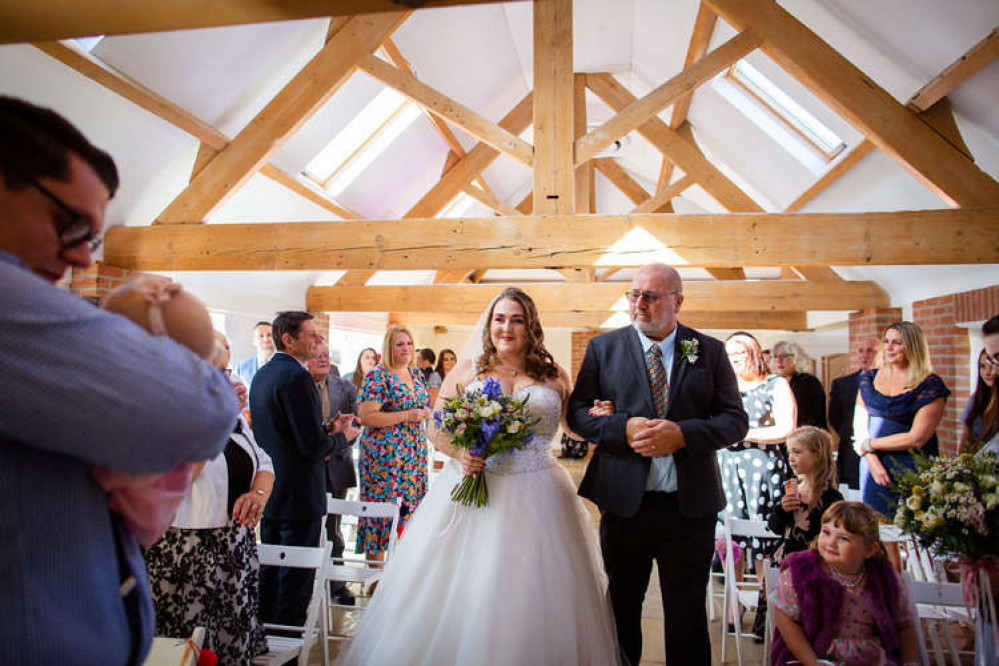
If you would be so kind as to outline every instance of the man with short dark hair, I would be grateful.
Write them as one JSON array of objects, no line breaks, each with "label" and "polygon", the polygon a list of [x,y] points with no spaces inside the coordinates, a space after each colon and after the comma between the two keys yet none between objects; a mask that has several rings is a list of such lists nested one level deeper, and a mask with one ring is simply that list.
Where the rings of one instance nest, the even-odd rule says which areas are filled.
[{"label": "man with short dark hair", "polygon": [[[312,316],[305,312],[280,312],[272,324],[275,355],[255,374],[250,393],[250,405],[255,437],[260,445],[272,458],[275,476],[274,487],[260,524],[261,542],[297,546],[318,546],[326,510],[324,457],[340,453],[348,446],[342,437],[333,438],[355,420],[352,414],[335,414],[324,431],[321,403],[306,362],[316,355],[322,340]],[[263,567],[260,576],[260,615],[263,622],[299,626],[304,623],[313,583],[313,574],[305,570]]]},{"label": "man with short dark hair", "polygon": [[237,375],[250,387],[255,374],[275,353],[272,331],[272,323],[265,321],[259,321],[254,327],[254,338],[253,345],[256,350],[255,354],[237,363],[236,370]]},{"label": "man with short dark hair", "polygon": [[0,386],[6,395],[0,403],[0,641],[0,662],[12,664],[122,665],[143,663],[154,629],[153,609],[143,560],[135,538],[108,509],[108,499],[90,473],[94,465],[129,473],[164,473],[181,463],[207,460],[221,452],[239,412],[235,395],[222,373],[167,336],[153,337],[122,317],[100,309],[54,285],[70,267],[87,267],[101,241],[107,203],[119,185],[115,162],[56,112],[0,95],[0,306]]}]

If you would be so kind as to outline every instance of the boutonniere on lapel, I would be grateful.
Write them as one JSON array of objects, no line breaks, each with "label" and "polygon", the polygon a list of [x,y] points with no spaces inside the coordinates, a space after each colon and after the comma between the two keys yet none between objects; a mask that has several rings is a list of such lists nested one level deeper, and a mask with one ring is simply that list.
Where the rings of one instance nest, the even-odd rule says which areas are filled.
[{"label": "boutonniere on lapel", "polygon": [[696,339],[685,339],[680,341],[681,351],[684,359],[691,365],[696,364],[699,357],[699,341]]}]

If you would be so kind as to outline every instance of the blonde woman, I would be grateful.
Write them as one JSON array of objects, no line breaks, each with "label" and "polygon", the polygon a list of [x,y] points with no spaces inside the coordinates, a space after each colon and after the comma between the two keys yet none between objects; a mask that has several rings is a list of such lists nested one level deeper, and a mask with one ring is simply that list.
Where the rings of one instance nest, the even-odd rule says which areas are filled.
[{"label": "blonde woman", "polygon": [[[407,328],[397,325],[389,328],[384,338],[381,362],[365,375],[358,398],[358,416],[364,428],[359,455],[359,491],[361,501],[393,501],[398,497],[402,497],[402,513],[399,524],[404,526],[427,491],[427,453],[422,422],[431,416],[428,394],[422,375],[412,364],[415,353],[413,337]],[[357,552],[364,552],[377,561],[383,559],[389,542],[389,527],[384,520],[360,518],[357,536]]]},{"label": "blonde woman", "polygon": [[861,374],[854,419],[855,449],[861,458],[860,469],[862,500],[888,519],[893,519],[899,497],[888,488],[898,476],[916,467],[911,451],[920,449],[926,454],[938,456],[938,440],[935,432],[942,418],[949,390],[939,376],[933,373],[926,340],[921,328],[912,322],[900,321],[888,325],[882,340],[882,366],[875,376],[871,370]]}]

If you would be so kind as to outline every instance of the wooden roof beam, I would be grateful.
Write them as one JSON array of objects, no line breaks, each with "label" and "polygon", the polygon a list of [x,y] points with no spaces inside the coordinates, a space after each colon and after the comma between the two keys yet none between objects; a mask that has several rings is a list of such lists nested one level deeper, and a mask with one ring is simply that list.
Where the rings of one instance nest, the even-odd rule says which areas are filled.
[{"label": "wooden roof beam", "polygon": [[[334,222],[304,222],[115,227],[106,234],[104,260],[112,265],[143,270],[396,270],[587,267],[640,265],[660,258],[659,249],[667,250],[692,266],[823,266],[999,263],[998,206],[969,209],[888,212],[709,215],[612,215],[509,217]],[[648,240],[640,251],[619,245],[622,238],[638,230],[662,244],[661,249]]]},{"label": "wooden roof beam", "polygon": [[[436,216],[460,192],[464,186],[477,177],[500,155],[500,151],[481,141],[473,147],[464,158],[457,161],[442,177],[403,217],[408,218],[422,218]],[[519,135],[531,124],[533,111],[533,95],[529,92],[499,123],[499,127],[512,134]]]},{"label": "wooden roof beam", "polygon": [[535,151],[533,170],[534,214],[571,214],[575,211],[573,150],[574,138],[573,112],[575,103],[572,49],[572,0],[533,0],[533,71],[534,99],[533,120]]},{"label": "wooden roof beam", "polygon": [[[727,210],[734,212],[763,212],[762,208],[731,181],[700,153],[699,149],[657,117],[653,117],[638,128],[638,132],[663,154],[673,160],[676,166],[692,177],[701,187]],[[626,108],[636,100],[635,96],[622,85],[609,73],[586,74],[587,87],[616,112]]]},{"label": "wooden roof beam", "polygon": [[[848,281],[827,284],[801,281],[763,281],[755,282],[711,281],[707,282],[688,282],[684,285],[685,305],[706,312],[758,310],[764,312],[819,310],[853,310],[889,306],[890,298],[876,283]],[[507,285],[433,285],[342,287],[309,287],[306,297],[306,308],[328,311],[373,312],[481,312]],[[627,310],[622,285],[609,283],[534,283],[527,286],[540,313],[548,310],[610,313]]]},{"label": "wooden roof beam", "polygon": [[[719,329],[784,330],[799,331],[807,329],[807,312],[781,311],[774,312],[740,311],[706,312],[682,309],[679,316],[680,321],[686,325],[698,329]],[[412,312],[390,313],[391,322],[412,326],[473,326],[477,321],[479,314],[435,311],[431,312]],[[603,327],[612,314],[607,312],[585,312],[545,311],[538,314],[544,328],[559,327],[581,329],[594,329]]]},{"label": "wooden roof beam", "polygon": [[712,77],[727,68],[759,46],[761,41],[753,31],[744,31],[651,92],[643,98],[631,102],[610,119],[577,141],[575,160],[577,165],[587,161],[616,140],[631,131],[640,127],[672,103],[681,95],[692,90]]},{"label": "wooden roof beam", "polygon": [[805,205],[816,197],[858,163],[874,149],[874,144],[867,139],[863,139],[853,147],[842,154],[832,167],[810,187],[786,207],[785,212],[791,213],[801,210]]},{"label": "wooden roof beam", "polygon": [[326,102],[352,74],[359,60],[373,51],[407,18],[408,11],[352,18],[239,133],[191,182],[160,215],[156,222],[170,224],[197,223],[204,220],[258,171],[292,134]]},{"label": "wooden roof beam", "polygon": [[534,147],[516,135],[420,81],[410,74],[391,65],[372,54],[365,54],[358,59],[358,68],[380,82],[393,89],[428,111],[455,124],[488,145],[510,156],[529,167],[533,164]]},{"label": "wooden roof beam", "polygon": [[[716,15],[702,2],[699,7],[684,63],[685,70],[702,58],[707,52],[717,19]],[[669,126],[676,130],[686,121],[691,101],[693,91],[682,94],[674,103]]]},{"label": "wooden roof beam", "polygon": [[[402,3],[398,0],[283,0],[279,2],[247,2],[243,0],[215,0],[208,2],[197,0],[179,0],[151,3],[146,0],[78,0],[68,3],[63,0],[36,0],[32,2],[5,3],[3,20],[0,24],[0,44],[30,42],[102,35],[117,35],[156,32],[335,16],[398,12]],[[421,0],[418,4],[422,8],[493,3],[499,0]]]},{"label": "wooden roof beam", "polygon": [[978,71],[983,68],[999,55],[999,27],[992,30],[989,34],[915,93],[907,103],[907,106],[919,112],[925,111],[942,99]]},{"label": "wooden roof beam", "polygon": [[[192,169],[192,180],[223,149],[230,143],[230,139],[216,129],[154,92],[82,51],[59,42],[44,42],[33,45],[38,49],[150,113],[199,139],[202,143]],[[270,163],[261,168],[262,174],[322,207],[345,219],[361,219],[362,216],[339,203],[317,188],[313,188],[298,178]]]},{"label": "wooden roof beam", "polygon": [[893,97],[773,0],[704,0],[716,14],[738,30],[754,30],[764,39],[762,50],[781,67],[868,138],[881,150],[889,155],[944,201],[953,206],[979,206],[999,203],[999,184],[966,158],[961,152],[919,119],[917,115],[896,101]]}]

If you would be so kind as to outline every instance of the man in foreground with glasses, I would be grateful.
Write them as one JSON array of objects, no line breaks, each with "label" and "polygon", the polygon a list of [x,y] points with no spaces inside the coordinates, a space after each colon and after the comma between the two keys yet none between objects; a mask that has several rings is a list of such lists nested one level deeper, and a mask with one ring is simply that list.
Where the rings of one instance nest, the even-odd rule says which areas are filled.
[{"label": "man in foreground with glasses", "polygon": [[716,515],[725,505],[715,451],[743,438],[749,428],[734,374],[721,342],[684,326],[676,320],[684,299],[678,271],[660,263],[640,268],[627,295],[632,325],[590,339],[568,407],[568,425],[597,446],[578,491],[601,509],[600,539],[620,646],[631,664],[639,664],[642,650],[641,611],[654,560],[657,565],[665,613],[666,663],[698,666],[712,663],[705,596],[713,550]]},{"label": "man in foreground with glasses", "polygon": [[0,662],[7,664],[141,664],[153,637],[153,609],[141,553],[134,538],[109,511],[107,498],[90,473],[94,464],[126,473],[164,473],[179,464],[213,458],[223,447],[237,415],[237,401],[223,374],[168,337],[154,337],[122,317],[99,309],[54,285],[69,267],[87,267],[100,241],[106,206],[119,184],[115,162],[58,114],[14,98],[0,97],[0,307],[0,463]]}]

